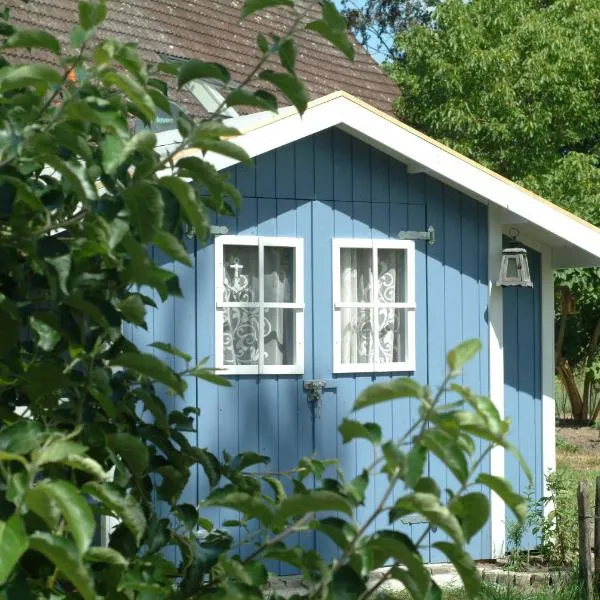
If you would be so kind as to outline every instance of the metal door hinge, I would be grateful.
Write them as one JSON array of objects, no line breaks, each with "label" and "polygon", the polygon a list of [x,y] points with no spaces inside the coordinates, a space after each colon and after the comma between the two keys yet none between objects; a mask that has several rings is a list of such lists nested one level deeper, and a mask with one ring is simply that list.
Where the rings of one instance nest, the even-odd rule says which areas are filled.
[{"label": "metal door hinge", "polygon": [[425,240],[432,246],[435,242],[435,230],[433,226],[429,226],[427,231],[400,231],[396,237],[401,240]]}]

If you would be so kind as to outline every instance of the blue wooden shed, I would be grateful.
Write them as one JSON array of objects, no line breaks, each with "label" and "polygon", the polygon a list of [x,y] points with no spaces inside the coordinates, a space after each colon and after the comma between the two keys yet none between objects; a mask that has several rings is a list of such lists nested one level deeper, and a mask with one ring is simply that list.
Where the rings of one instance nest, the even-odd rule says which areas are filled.
[{"label": "blue wooden shed", "polygon": [[[302,118],[291,108],[277,114],[241,117],[234,123],[242,132],[236,140],[253,159],[251,167],[217,155],[211,158],[219,169],[228,169],[244,200],[236,217],[219,217],[211,241],[203,247],[193,238],[187,244],[194,263],[192,270],[172,262],[185,298],[172,298],[155,310],[150,331],[133,333],[140,347],[154,341],[171,342],[198,360],[206,357],[229,377],[233,386],[221,389],[200,380],[189,387],[182,404],[202,409],[192,442],[217,454],[253,451],[273,457],[269,470],[283,471],[296,465],[300,457],[314,454],[322,458],[337,458],[348,478],[356,474],[373,459],[368,446],[359,442],[343,445],[336,429],[361,391],[374,382],[408,374],[435,388],[445,374],[445,353],[465,339],[480,338],[484,349],[464,370],[463,383],[491,397],[501,413],[513,420],[511,436],[534,473],[535,497],[543,496],[545,474],[554,468],[554,328],[553,269],[600,264],[600,230],[341,91],[312,102]],[[505,237],[514,229],[527,249],[533,287],[500,287],[496,285]],[[503,555],[507,517],[503,503],[493,496],[490,523],[468,546],[475,559]],[[417,405],[404,402],[379,405],[360,416],[379,423],[388,437],[402,434],[416,417]],[[482,469],[505,477],[523,494],[529,485],[513,459],[497,448]],[[200,469],[185,492],[185,501],[195,503],[205,495],[209,485]],[[452,486],[452,476],[434,459],[427,468],[442,489]],[[326,540],[313,537],[294,540],[329,556],[334,552]],[[442,533],[433,532],[422,549],[428,561],[445,560],[431,545]],[[400,525],[414,540],[424,530],[424,524],[410,519]],[[364,512],[374,506],[384,482],[374,481]],[[233,517],[226,509],[213,509],[212,517],[221,522]]]}]

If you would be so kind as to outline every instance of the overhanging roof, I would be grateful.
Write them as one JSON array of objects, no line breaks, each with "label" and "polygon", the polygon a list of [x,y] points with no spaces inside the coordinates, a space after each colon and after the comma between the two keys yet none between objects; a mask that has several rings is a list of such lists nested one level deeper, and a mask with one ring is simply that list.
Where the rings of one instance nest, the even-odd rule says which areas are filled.
[{"label": "overhanging roof", "polygon": [[[553,266],[557,268],[600,265],[600,229],[410,127],[345,92],[336,92],[311,102],[302,117],[293,109],[287,109],[274,116],[268,116],[249,125],[234,141],[252,157],[262,154],[332,127],[338,127],[408,165],[409,173],[424,172],[486,204],[496,205],[502,208],[503,222],[507,229],[514,225],[528,238],[549,246],[553,251]],[[210,154],[206,157],[220,170],[238,162],[223,156]],[[196,151],[189,150],[179,154],[175,160]]]}]

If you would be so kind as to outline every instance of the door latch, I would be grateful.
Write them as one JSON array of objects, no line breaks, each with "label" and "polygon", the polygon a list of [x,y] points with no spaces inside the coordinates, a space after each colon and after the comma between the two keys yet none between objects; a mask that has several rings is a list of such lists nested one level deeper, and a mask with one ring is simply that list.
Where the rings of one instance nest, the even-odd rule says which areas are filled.
[{"label": "door latch", "polygon": [[308,393],[308,398],[309,402],[318,403],[321,399],[323,390],[327,387],[327,381],[323,380],[309,380],[304,382],[304,388]]}]

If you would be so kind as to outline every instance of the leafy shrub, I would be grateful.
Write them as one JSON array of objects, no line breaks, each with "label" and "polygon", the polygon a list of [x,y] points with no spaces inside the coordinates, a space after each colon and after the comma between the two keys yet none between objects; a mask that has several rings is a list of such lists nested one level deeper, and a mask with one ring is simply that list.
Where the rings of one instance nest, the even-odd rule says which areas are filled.
[{"label": "leafy shrub", "polygon": [[[505,480],[477,472],[494,444],[509,448],[507,426],[490,400],[454,382],[462,367],[478,350],[479,342],[469,340],[448,354],[448,375],[436,393],[408,378],[371,386],[356,400],[355,411],[380,402],[418,400],[421,416],[400,439],[384,440],[378,424],[346,419],[339,428],[345,443],[361,437],[374,446],[376,459],[354,480],[323,478],[324,464],[307,456],[290,474],[293,489],[286,491],[279,476],[264,476],[248,469],[269,459],[252,453],[220,458],[189,443],[198,409],[166,410],[165,394],[182,395],[195,377],[228,386],[227,381],[167,343],[154,343],[152,349],[136,347],[123,333],[124,325],[145,328],[154,302],[146,292],[151,289],[161,301],[181,295],[177,275],[152,261],[151,244],[182,265],[191,263],[182,241],[184,229],[192,228],[200,245],[207,237],[210,210],[229,215],[241,198],[226,176],[200,156],[208,150],[246,161],[246,153],[226,139],[238,133],[214,116],[196,123],[184,114],[176,117],[183,142],[167,157],[155,152],[156,138],[149,130],[132,135],[129,125],[134,117],[150,123],[159,109],[170,112],[164,77],[174,77],[179,87],[196,78],[216,78],[228,85],[229,74],[223,67],[194,60],[182,65],[144,65],[133,46],[112,40],[94,42],[93,34],[107,12],[103,1],[79,3],[80,24],[71,35],[72,49],[65,52],[49,32],[16,30],[7,20],[0,23],[4,41],[0,79],[0,329],[0,594],[8,598],[139,600],[200,598],[261,598],[268,576],[265,560],[283,561],[304,574],[312,598],[366,598],[377,591],[365,589],[368,572],[387,563],[415,598],[440,597],[418,551],[429,530],[415,541],[391,527],[406,515],[417,513],[448,536],[434,545],[455,564],[470,594],[478,593],[479,579],[464,546],[485,525],[489,510],[488,495],[472,489],[475,484],[492,489],[523,519],[526,505]],[[308,95],[294,74],[294,29],[303,26],[302,14],[286,37],[256,40],[263,54],[256,71],[302,111]],[[257,525],[244,558],[229,531],[219,531],[200,512],[211,505],[229,508],[240,514],[239,526]],[[322,18],[306,25],[351,55],[342,20],[330,1],[323,1]],[[339,549],[339,558],[328,564],[314,552],[285,544],[297,531],[323,532]],[[179,503],[193,466],[200,465],[212,488],[198,506]],[[378,506],[361,524],[354,517],[372,477],[379,473],[387,482]],[[226,104],[273,108],[277,99],[267,91],[251,92],[241,87],[228,93]],[[447,496],[426,473],[428,455],[434,455],[450,469],[459,485]],[[43,49],[56,55],[55,63],[10,62],[12,49]],[[106,514],[119,519],[106,548],[97,543],[98,521]],[[242,10],[245,16],[265,5],[290,4],[289,0],[247,0]],[[369,534],[370,527],[381,513],[387,515],[391,528]],[[286,70],[275,73],[264,64],[279,56]],[[197,149],[196,155],[177,159],[181,149]],[[171,356],[178,367],[170,367],[160,356]],[[477,437],[488,445],[478,454]]]}]

